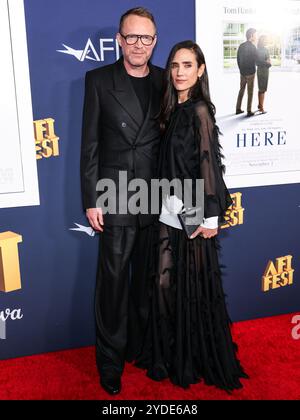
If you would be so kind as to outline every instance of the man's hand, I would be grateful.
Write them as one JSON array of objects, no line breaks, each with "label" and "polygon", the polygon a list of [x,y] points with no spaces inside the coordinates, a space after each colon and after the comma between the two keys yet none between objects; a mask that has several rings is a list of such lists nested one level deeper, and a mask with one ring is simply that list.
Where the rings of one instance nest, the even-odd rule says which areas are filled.
[{"label": "man's hand", "polygon": [[199,226],[196,230],[190,237],[190,239],[194,239],[196,236],[201,235],[204,239],[210,238],[217,235],[218,231],[218,228],[212,229],[206,228]]},{"label": "man's hand", "polygon": [[102,209],[100,208],[90,208],[86,209],[86,215],[89,222],[92,227],[95,231],[99,231],[103,232],[103,226],[104,226]]}]

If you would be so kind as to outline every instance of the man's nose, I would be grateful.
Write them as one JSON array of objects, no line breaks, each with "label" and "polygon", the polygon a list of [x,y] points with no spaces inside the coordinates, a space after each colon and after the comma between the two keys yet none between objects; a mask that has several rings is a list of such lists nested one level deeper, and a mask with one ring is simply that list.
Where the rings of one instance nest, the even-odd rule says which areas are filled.
[{"label": "man's nose", "polygon": [[143,47],[143,42],[142,44],[141,38],[138,38],[138,40],[135,45],[139,48]]}]

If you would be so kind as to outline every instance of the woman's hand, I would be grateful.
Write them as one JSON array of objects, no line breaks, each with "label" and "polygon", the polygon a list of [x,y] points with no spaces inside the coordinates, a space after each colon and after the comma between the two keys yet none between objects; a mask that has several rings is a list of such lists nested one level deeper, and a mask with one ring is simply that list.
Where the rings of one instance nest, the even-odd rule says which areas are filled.
[{"label": "woman's hand", "polygon": [[212,229],[207,228],[200,226],[196,229],[196,230],[190,237],[190,239],[193,239],[199,235],[206,239],[211,238],[214,236],[216,236],[218,232],[218,228]]}]

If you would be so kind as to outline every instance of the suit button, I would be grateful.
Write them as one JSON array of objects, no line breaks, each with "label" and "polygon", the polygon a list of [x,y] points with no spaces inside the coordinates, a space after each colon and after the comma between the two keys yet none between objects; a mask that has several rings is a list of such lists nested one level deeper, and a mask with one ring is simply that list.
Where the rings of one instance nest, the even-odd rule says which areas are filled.
[{"label": "suit button", "polygon": [[134,145],[132,145],[132,149],[135,150],[136,148],[136,146]]},{"label": "suit button", "polygon": [[122,124],[122,128],[126,128],[127,126],[128,125],[124,122],[122,122],[121,126]]}]

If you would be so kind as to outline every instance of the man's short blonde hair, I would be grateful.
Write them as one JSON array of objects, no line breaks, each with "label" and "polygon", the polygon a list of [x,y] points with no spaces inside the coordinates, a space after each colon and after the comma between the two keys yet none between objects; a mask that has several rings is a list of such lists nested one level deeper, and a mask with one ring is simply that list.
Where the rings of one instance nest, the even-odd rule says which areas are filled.
[{"label": "man's short blonde hair", "polygon": [[147,18],[151,20],[154,25],[156,31],[156,25],[154,17],[151,12],[147,9],[143,7],[138,7],[130,9],[123,14],[120,19],[119,29],[119,33],[122,33],[122,29],[125,19],[130,15],[134,15]]}]

